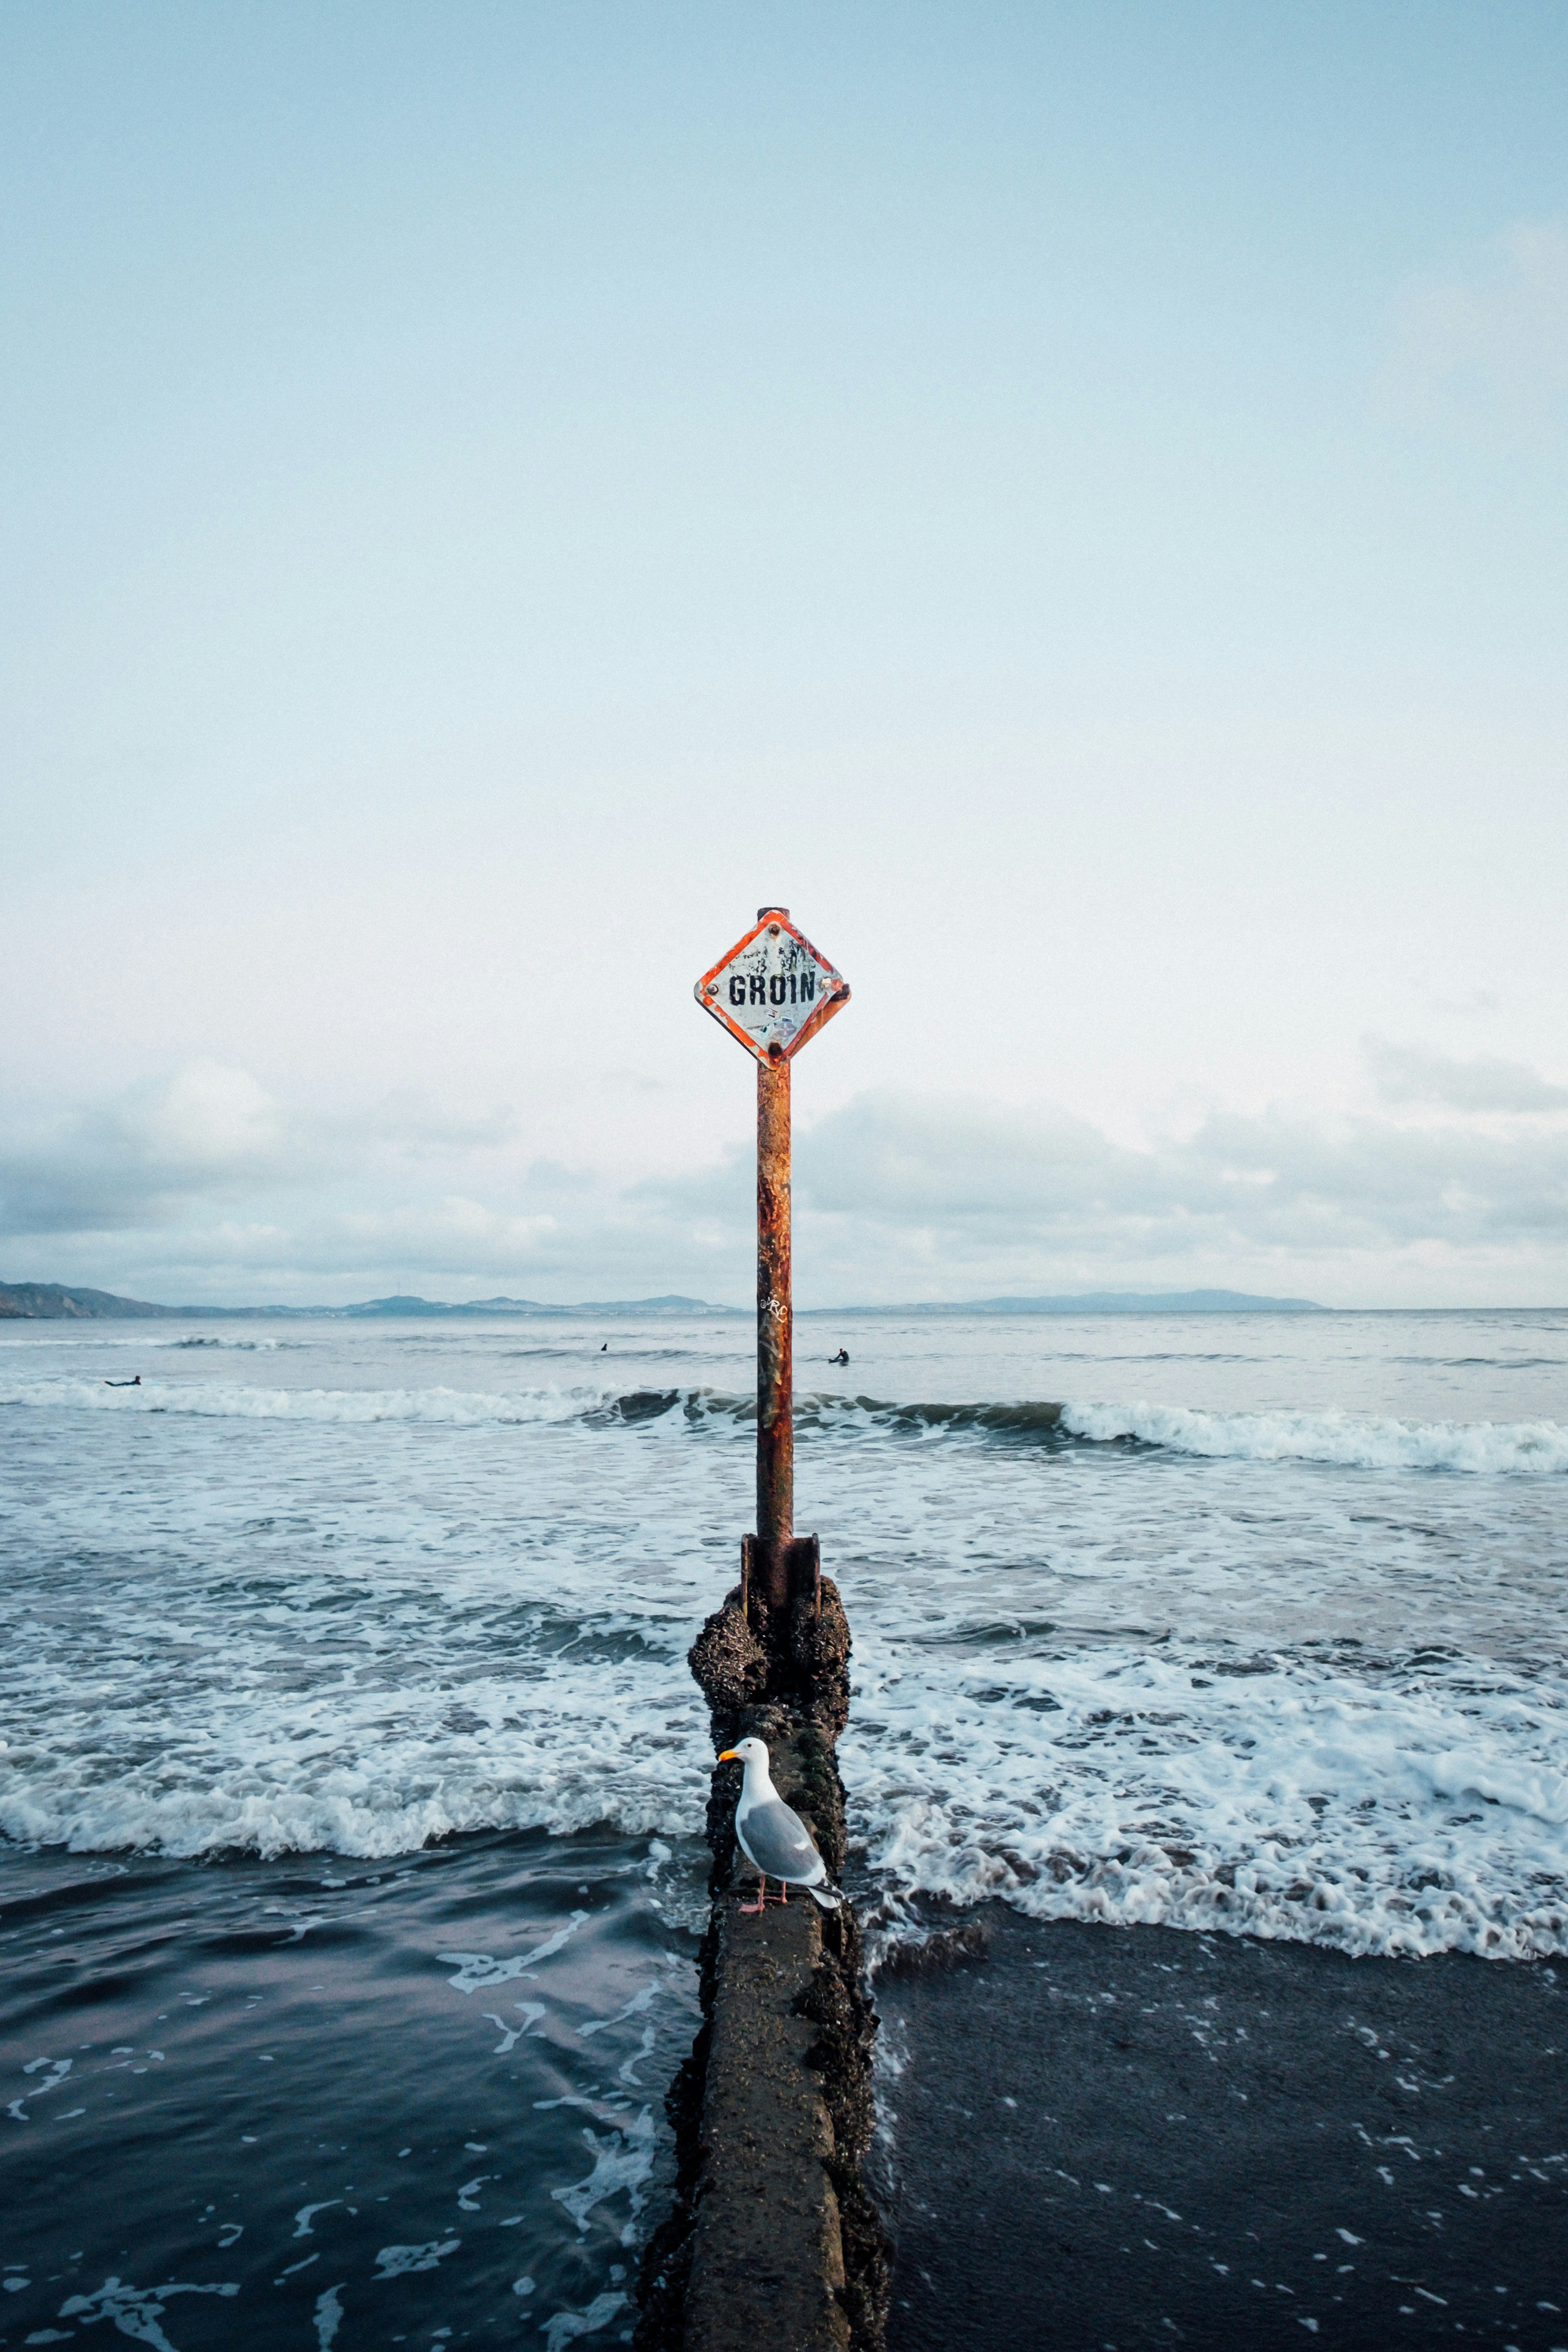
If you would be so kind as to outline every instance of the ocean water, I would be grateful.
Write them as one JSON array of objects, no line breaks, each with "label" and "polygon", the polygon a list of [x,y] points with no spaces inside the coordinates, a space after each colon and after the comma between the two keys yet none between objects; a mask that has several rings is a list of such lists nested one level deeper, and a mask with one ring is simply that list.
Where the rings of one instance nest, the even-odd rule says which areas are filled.
[{"label": "ocean water", "polygon": [[[0,1327],[0,1481],[6,1617],[0,1761],[0,2109],[10,2135],[0,2342],[60,2342],[102,2321],[149,2344],[338,2344],[625,2336],[636,2248],[669,2160],[660,2096],[692,2033],[708,1742],[684,1652],[733,1578],[751,1511],[752,1333],[742,1319],[683,1322],[319,1322]],[[916,1931],[934,1904],[999,1896],[1025,1914],[1300,1937],[1357,1953],[1476,1952],[1501,1963],[1568,1951],[1568,1312],[1313,1317],[802,1318],[797,1329],[798,1525],[819,1531],[854,1628],[855,1710],[841,1752],[857,1841],[852,1882],[883,1939]]]}]

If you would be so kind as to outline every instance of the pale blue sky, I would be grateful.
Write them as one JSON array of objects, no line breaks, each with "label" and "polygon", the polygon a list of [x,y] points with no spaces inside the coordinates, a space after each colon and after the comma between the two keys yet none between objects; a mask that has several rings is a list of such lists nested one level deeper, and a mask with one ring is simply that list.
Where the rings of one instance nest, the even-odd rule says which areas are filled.
[{"label": "pale blue sky", "polygon": [[1,696],[6,772],[0,1276],[55,1276],[189,1297],[686,1289],[745,1297],[747,1066],[690,1003],[690,983],[768,898],[782,898],[855,984],[855,1003],[799,1066],[803,1296],[902,1297],[1217,1280],[1366,1302],[1568,1298],[1563,955],[1568,385],[1568,12],[1559,6],[758,8],[13,5],[0,16]]}]

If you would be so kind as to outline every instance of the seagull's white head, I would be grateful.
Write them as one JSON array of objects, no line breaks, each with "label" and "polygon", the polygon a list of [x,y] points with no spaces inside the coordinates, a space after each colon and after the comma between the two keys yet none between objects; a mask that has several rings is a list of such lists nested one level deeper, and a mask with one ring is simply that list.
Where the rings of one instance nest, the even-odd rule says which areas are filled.
[{"label": "seagull's white head", "polygon": [[717,1760],[740,1760],[744,1765],[758,1764],[766,1769],[768,1761],[768,1751],[765,1742],[754,1736],[747,1736],[740,1740],[735,1748],[722,1752]]}]

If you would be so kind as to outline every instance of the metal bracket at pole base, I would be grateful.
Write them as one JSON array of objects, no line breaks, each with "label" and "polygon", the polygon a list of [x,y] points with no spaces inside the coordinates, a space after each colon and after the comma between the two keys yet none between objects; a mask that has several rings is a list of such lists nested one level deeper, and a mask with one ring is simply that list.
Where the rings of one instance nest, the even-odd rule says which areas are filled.
[{"label": "metal bracket at pole base", "polygon": [[821,1557],[819,1538],[815,1535],[789,1538],[778,1545],[766,1545],[754,1533],[741,1538],[741,1595],[743,1613],[748,1622],[755,1622],[755,1612],[775,1612],[786,1610],[798,1599],[809,1599],[813,1615],[821,1612]]}]

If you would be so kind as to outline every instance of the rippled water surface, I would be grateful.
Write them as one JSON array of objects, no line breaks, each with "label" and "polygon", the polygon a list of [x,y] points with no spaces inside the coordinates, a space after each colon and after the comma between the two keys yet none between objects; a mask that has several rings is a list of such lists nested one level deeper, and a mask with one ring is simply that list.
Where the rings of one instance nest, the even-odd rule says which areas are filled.
[{"label": "rippled water surface", "polygon": [[[707,1742],[684,1651],[729,1581],[751,1513],[750,1328],[721,1319],[670,1324],[284,1322],[0,1327],[0,1476],[7,1621],[0,1785],[0,1948],[7,1955],[0,2100],[24,2190],[3,2250],[31,2283],[0,2305],[4,2340],[59,2341],[100,2319],[168,2343],[428,2341],[439,2327],[615,2340],[664,2135],[659,2095],[689,2035]],[[1561,1631],[1568,1557],[1568,1314],[803,1319],[798,1331],[798,1521],[819,1530],[855,1629],[856,1711],[841,1753],[860,1842],[854,1874],[891,1932],[921,1895],[1002,1895],[1025,1912],[1248,1929],[1372,1951],[1479,1950],[1500,1959],[1567,1949],[1568,1736]]]}]

